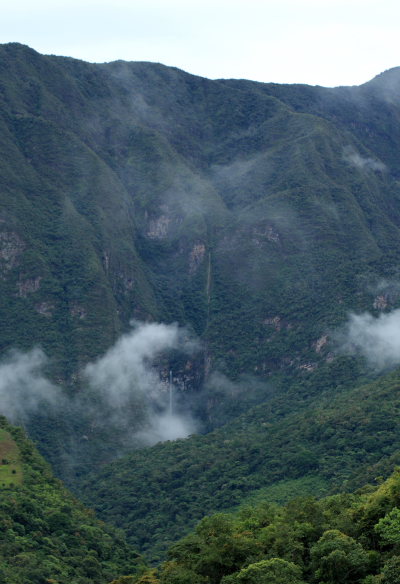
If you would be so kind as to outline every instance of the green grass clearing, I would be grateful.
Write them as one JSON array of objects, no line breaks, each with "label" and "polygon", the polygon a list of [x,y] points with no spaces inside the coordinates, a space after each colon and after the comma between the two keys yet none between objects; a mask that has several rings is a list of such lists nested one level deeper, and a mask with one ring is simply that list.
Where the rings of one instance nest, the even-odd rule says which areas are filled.
[{"label": "green grass clearing", "polygon": [[22,466],[20,461],[19,450],[17,445],[9,432],[3,429],[0,429],[0,489],[22,484],[23,477]]}]

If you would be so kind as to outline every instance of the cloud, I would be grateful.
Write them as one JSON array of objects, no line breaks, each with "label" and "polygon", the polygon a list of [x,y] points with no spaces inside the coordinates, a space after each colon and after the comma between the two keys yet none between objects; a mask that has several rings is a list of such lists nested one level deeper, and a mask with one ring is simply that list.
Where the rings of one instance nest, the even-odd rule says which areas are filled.
[{"label": "cloud", "polygon": [[376,172],[378,171],[382,172],[387,169],[386,165],[380,161],[369,157],[364,157],[359,154],[353,147],[349,146],[344,149],[344,159],[349,163],[355,167],[362,170],[368,170]]},{"label": "cloud", "polygon": [[[123,335],[102,357],[84,367],[83,378],[87,388],[77,394],[68,395],[46,378],[45,369],[49,361],[41,349],[36,348],[26,353],[12,351],[0,365],[0,412],[16,424],[29,424],[35,414],[63,416],[67,410],[70,416],[79,421],[78,426],[83,430],[86,426],[87,440],[95,434],[102,439],[113,436],[116,451],[126,446],[148,445],[160,441],[186,437],[195,431],[195,424],[189,415],[180,409],[178,393],[172,384],[161,379],[159,372],[161,362],[168,364],[168,351],[174,350],[189,353],[198,349],[198,344],[186,331],[175,325],[136,323],[130,333]],[[73,458],[78,436],[68,436],[70,453]],[[174,392],[174,400],[169,400]]]},{"label": "cloud", "polygon": [[256,405],[268,401],[275,393],[275,389],[272,384],[252,375],[246,374],[241,375],[235,380],[230,379],[220,371],[213,370],[209,375],[200,391],[193,395],[191,401],[192,410],[196,413],[196,418],[202,419],[204,424],[203,429],[212,430],[223,425]]},{"label": "cloud", "polygon": [[59,407],[64,401],[60,389],[49,381],[42,372],[47,363],[47,358],[41,349],[37,348],[25,353],[15,350],[9,353],[0,365],[0,393],[1,413],[7,417],[13,422],[20,422],[24,423],[35,413],[40,409],[49,408],[53,409]]},{"label": "cloud", "polygon": [[[105,423],[113,423],[125,430],[130,437],[147,444],[184,437],[194,432],[194,423],[188,415],[171,410],[170,393],[174,391],[174,387],[161,380],[158,370],[153,361],[167,351],[176,350],[190,354],[198,348],[196,341],[183,329],[174,324],[170,325],[154,323],[136,323],[133,330],[120,338],[114,346],[101,358],[85,367],[84,375],[97,401],[94,407],[94,416],[98,412],[102,416],[105,409],[108,413]],[[142,427],[138,430],[138,418]]]},{"label": "cloud", "polygon": [[384,313],[375,318],[371,313],[355,314],[350,314],[349,320],[341,336],[341,343],[343,351],[353,354],[360,354],[365,357],[370,366],[378,370],[394,367],[400,364],[400,308],[389,313]]},{"label": "cloud", "polygon": [[176,325],[167,325],[155,324],[141,324],[129,333],[121,337],[114,346],[95,362],[89,364],[85,367],[84,374],[90,385],[98,390],[99,394],[109,401],[112,406],[117,408],[124,407],[132,393],[140,393],[149,397],[157,395],[159,387],[159,378],[156,370],[151,368],[151,362],[160,352],[177,348],[181,342],[180,333]]},{"label": "cloud", "polygon": [[151,445],[160,442],[171,440],[175,440],[179,438],[184,438],[196,432],[197,425],[190,415],[181,415],[170,413],[169,411],[165,411],[159,414],[153,414],[150,418],[149,422],[150,422],[145,430],[137,432],[136,435],[137,439],[146,445]]}]

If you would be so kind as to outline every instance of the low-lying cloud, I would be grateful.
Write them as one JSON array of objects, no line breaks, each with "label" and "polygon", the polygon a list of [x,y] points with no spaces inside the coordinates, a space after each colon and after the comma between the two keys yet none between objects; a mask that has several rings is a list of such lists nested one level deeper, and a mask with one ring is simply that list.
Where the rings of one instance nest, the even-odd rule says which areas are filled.
[{"label": "low-lying cloud", "polygon": [[47,364],[47,358],[41,349],[36,348],[26,353],[15,350],[9,353],[0,364],[0,403],[1,413],[5,415],[13,422],[25,423],[31,415],[43,408],[57,408],[63,401],[61,390],[44,376],[43,370]]},{"label": "low-lying cloud", "polygon": [[378,370],[382,370],[400,365],[400,308],[389,313],[383,313],[376,317],[369,313],[358,314],[351,314],[348,322],[343,332],[342,343],[342,347],[346,352],[354,354],[360,354],[365,357],[370,366]]},{"label": "low-lying cloud", "polygon": [[137,324],[133,330],[120,338],[114,346],[95,362],[87,365],[84,371],[84,375],[98,399],[109,407],[109,418],[115,418],[115,422],[129,430],[130,425],[130,417],[135,409],[140,411],[145,421],[143,429],[136,433],[136,437],[147,444],[184,437],[194,432],[194,425],[190,418],[170,411],[169,392],[174,389],[161,380],[158,371],[154,366],[154,359],[162,353],[173,350],[191,353],[197,348],[196,342],[179,326],[154,323]]},{"label": "low-lying cloud", "polygon": [[159,377],[157,373],[151,366],[151,361],[159,354],[164,351],[178,348],[180,341],[180,335],[177,325],[151,324],[139,325],[129,333],[121,337],[114,346],[95,362],[89,364],[85,367],[84,374],[88,381],[90,386],[94,387],[111,405],[117,408],[124,407],[134,392],[156,398],[159,388]]},{"label": "low-lying cloud", "polygon": [[120,434],[125,434],[124,444],[152,444],[156,442],[186,437],[195,431],[195,425],[189,415],[179,411],[176,397],[173,410],[170,396],[175,389],[170,383],[161,379],[155,360],[172,350],[191,353],[198,348],[195,340],[176,325],[136,323],[131,331],[123,336],[98,360],[87,365],[81,373],[87,387],[84,391],[69,396],[58,386],[49,381],[45,373],[48,361],[42,350],[37,348],[25,353],[13,351],[0,364],[0,412],[13,422],[27,424],[35,413],[61,415],[67,410],[87,421],[89,438],[91,428],[107,428],[111,434],[113,426]]},{"label": "low-lying cloud", "polygon": [[193,419],[190,415],[175,414],[167,410],[160,413],[153,412],[148,421],[147,427],[143,430],[136,433],[136,438],[142,443],[146,445],[150,445],[169,440],[175,440],[180,438],[184,438],[196,432],[197,427]]},{"label": "low-lying cloud", "polygon": [[362,170],[368,170],[376,172],[382,172],[386,170],[386,165],[382,162],[376,159],[369,157],[364,157],[352,147],[350,146],[344,149],[344,159],[349,163],[355,167]]}]

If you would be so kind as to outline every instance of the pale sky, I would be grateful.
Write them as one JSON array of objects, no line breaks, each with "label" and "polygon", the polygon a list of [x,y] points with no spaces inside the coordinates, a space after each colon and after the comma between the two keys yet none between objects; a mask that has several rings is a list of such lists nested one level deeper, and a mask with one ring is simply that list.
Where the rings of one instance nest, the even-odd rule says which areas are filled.
[{"label": "pale sky", "polygon": [[41,53],[68,56],[92,62],[106,62],[120,59],[130,61],[153,61],[180,68],[190,73],[210,78],[243,78],[266,82],[295,83],[329,86],[362,84],[384,70],[400,65],[400,1],[394,0],[139,0],[0,0],[0,43],[19,42],[28,45]]}]

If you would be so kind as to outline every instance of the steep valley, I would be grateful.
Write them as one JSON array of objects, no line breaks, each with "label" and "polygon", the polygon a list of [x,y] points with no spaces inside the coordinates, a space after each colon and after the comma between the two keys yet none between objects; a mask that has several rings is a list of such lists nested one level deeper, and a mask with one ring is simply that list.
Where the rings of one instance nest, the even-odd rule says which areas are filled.
[{"label": "steep valley", "polygon": [[321,496],[351,489],[390,475],[399,458],[398,397],[400,278],[400,67],[386,71],[362,86],[330,88],[255,83],[247,80],[208,80],[162,64],[120,61],[98,64],[40,54],[26,46],[13,43],[0,46],[0,412],[25,429],[58,475],[105,519],[125,529],[131,543],[157,561],[163,557],[168,547],[208,514],[263,500],[283,503],[296,494]]}]

